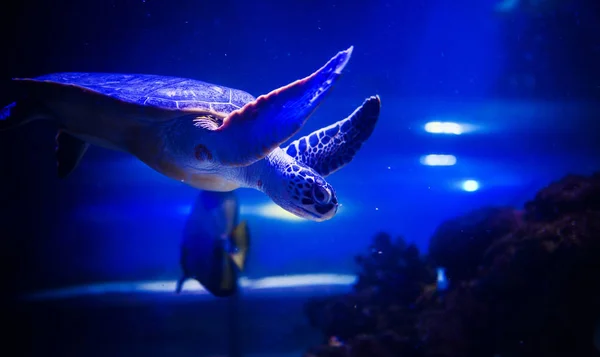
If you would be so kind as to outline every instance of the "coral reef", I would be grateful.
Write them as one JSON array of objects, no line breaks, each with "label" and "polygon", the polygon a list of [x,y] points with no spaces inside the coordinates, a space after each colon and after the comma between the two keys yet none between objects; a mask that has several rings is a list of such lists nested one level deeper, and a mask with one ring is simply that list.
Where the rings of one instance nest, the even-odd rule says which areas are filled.
[{"label": "coral reef", "polygon": [[[422,292],[424,285],[435,281],[435,274],[420,257],[417,247],[413,244],[407,245],[401,237],[393,242],[389,235],[382,233],[376,235],[369,254],[355,257],[360,269],[353,293],[333,300],[317,300],[309,302],[306,306],[306,312],[312,325],[322,329],[328,341],[328,347],[321,347],[309,353],[316,356],[331,356],[345,349],[346,341],[353,340],[352,356],[373,356],[374,351],[379,349],[382,356],[399,351],[409,353],[419,347],[412,343],[416,337],[416,301]],[[357,351],[365,351],[366,354],[361,354]]]},{"label": "coral reef", "polygon": [[480,259],[491,243],[515,230],[521,223],[521,213],[514,209],[507,207],[487,207],[469,213],[464,216],[444,222],[437,228],[430,240],[429,247],[429,257],[434,265],[446,267],[448,278],[452,280],[466,280],[475,276]]},{"label": "coral reef", "polygon": [[[414,245],[408,245],[401,239],[394,241],[384,233],[377,234],[370,248],[370,254],[356,257],[360,269],[359,278],[351,294],[326,300],[312,301],[306,305],[306,312],[312,325],[323,330],[324,344],[308,350],[305,357],[342,356],[469,357],[502,356],[589,357],[600,355],[600,290],[597,285],[600,274],[600,173],[589,177],[570,175],[544,188],[520,212],[510,208],[484,208],[440,225],[431,239],[429,256],[421,256]],[[435,281],[435,269],[438,265],[446,267],[450,283],[449,290],[437,289]]]}]

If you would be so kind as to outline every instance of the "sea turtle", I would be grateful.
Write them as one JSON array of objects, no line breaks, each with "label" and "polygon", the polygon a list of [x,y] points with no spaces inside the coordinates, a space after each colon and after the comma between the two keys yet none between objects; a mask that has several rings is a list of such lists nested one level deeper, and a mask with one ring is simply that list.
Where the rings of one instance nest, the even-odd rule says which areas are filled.
[{"label": "sea turtle", "polygon": [[195,80],[154,75],[94,73],[55,73],[31,79],[14,79],[25,91],[24,98],[4,108],[0,114],[0,129],[5,129],[39,119],[51,119],[58,123],[56,155],[59,177],[65,177],[75,168],[90,144],[130,153],[158,172],[197,188],[212,191],[226,192],[242,187],[250,187],[263,191],[278,205],[298,216],[317,221],[329,219],[337,212],[338,202],[333,189],[323,178],[351,160],[355,152],[371,133],[379,114],[379,97],[371,97],[347,119],[315,132],[292,143],[285,150],[278,147],[298,132],[332,87],[351,57],[351,48],[339,52],[322,67],[311,75],[255,98],[246,92]]}]

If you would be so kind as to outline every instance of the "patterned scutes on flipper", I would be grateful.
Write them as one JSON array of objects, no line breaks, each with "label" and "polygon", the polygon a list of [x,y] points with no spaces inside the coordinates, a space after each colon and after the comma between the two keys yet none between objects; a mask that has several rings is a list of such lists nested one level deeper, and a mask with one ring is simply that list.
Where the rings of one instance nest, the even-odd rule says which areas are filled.
[{"label": "patterned scutes on flipper", "polygon": [[369,98],[347,118],[322,129],[316,131],[293,142],[284,149],[288,155],[312,168],[324,177],[338,170],[350,162],[365,141],[369,138],[373,131],[379,116],[381,103],[378,95]]},{"label": "patterned scutes on flipper", "polygon": [[166,76],[139,74],[85,73],[55,73],[34,78],[34,80],[51,82],[68,85],[74,85],[130,103],[155,107],[163,109],[212,112],[226,115],[232,111],[240,108],[248,102],[253,101],[254,97],[247,93],[242,91],[191,79],[179,78]]}]

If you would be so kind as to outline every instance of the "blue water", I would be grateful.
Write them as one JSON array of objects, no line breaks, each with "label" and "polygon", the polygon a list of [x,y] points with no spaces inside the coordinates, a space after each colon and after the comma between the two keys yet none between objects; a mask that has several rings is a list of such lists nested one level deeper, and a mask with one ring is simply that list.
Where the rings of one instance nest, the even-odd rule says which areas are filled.
[{"label": "blue water", "polygon": [[[31,298],[19,306],[15,333],[35,345],[30,355],[76,356],[93,355],[212,356],[299,355],[322,340],[321,332],[306,325],[302,304],[311,297],[351,292],[358,271],[354,256],[367,252],[376,232],[401,236],[426,256],[432,234],[441,223],[485,206],[521,207],[542,188],[568,174],[588,175],[600,169],[600,151],[596,142],[600,128],[600,15],[590,1],[427,0],[423,1],[189,1],[169,2],[156,0],[61,2],[36,0],[2,12],[3,22],[11,29],[1,34],[5,50],[0,76],[0,105],[7,105],[17,98],[9,79],[64,71],[162,74],[197,79],[241,89],[258,96],[312,73],[337,52],[354,45],[354,53],[335,88],[295,138],[345,118],[369,96],[379,95],[383,104],[376,129],[349,165],[327,178],[342,205],[337,215],[326,223],[299,219],[277,207],[265,194],[247,189],[238,190],[241,219],[247,219],[253,236],[248,268],[243,274],[241,304],[248,303],[241,323],[254,334],[241,343],[241,351],[231,352],[227,322],[211,329],[211,321],[227,315],[228,308],[194,284],[179,298],[170,294],[180,273],[179,248],[182,230],[198,191],[159,174],[131,156],[92,146],[72,175],[62,180],[55,177],[54,124],[40,121],[0,135],[0,231],[2,258],[11,268],[1,274],[14,296]],[[118,321],[119,309],[126,309],[130,340],[112,341],[107,315]],[[53,312],[64,317],[51,324]],[[83,341],[67,347],[75,336]],[[155,339],[151,347],[143,339]]]}]

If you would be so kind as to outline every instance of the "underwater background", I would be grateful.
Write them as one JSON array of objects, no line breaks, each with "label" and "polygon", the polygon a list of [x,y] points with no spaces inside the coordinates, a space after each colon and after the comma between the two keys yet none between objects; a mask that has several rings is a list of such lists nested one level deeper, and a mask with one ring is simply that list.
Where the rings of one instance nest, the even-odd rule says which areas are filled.
[{"label": "underwater background", "polygon": [[266,195],[250,189],[238,189],[241,219],[247,219],[252,239],[248,265],[243,274],[241,295],[226,300],[212,297],[190,281],[191,293],[178,295],[172,291],[180,274],[179,253],[182,230],[199,191],[153,171],[133,156],[92,146],[75,171],[66,179],[57,178],[54,151],[55,125],[39,121],[0,135],[0,230],[7,337],[13,356],[533,356],[600,356],[600,132],[600,8],[594,0],[256,1],[33,1],[2,4],[0,95],[2,107],[16,100],[10,79],[59,72],[145,73],[191,78],[244,90],[257,97],[313,72],[338,51],[354,46],[354,52],[338,83],[295,139],[346,117],[369,96],[380,95],[382,106],[377,126],[350,164],[328,178],[342,206],[335,218],[321,223],[299,219],[277,207]]}]

